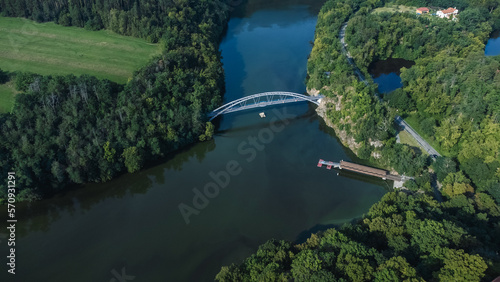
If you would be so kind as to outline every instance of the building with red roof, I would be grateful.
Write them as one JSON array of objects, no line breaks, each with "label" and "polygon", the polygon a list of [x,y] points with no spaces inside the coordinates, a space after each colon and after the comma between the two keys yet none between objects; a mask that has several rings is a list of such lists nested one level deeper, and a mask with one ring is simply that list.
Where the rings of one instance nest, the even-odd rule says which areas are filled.
[{"label": "building with red roof", "polygon": [[448,18],[456,16],[458,14],[458,10],[455,8],[451,8],[450,6],[450,8],[443,10],[437,12],[436,15],[441,18]]},{"label": "building with red roof", "polygon": [[424,14],[429,13],[429,9],[425,7],[421,7],[416,9],[416,14]]}]

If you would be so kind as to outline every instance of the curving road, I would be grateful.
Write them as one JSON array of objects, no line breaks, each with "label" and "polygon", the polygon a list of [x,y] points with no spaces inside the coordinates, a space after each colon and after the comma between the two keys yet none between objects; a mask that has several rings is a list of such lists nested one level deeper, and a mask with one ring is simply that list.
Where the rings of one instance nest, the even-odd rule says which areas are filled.
[{"label": "curving road", "polygon": [[405,131],[407,132],[414,137],[414,138],[425,151],[434,158],[441,155],[429,144],[407,123],[400,116],[396,116],[395,120],[398,125]]},{"label": "curving road", "polygon": [[[396,116],[395,121],[403,130],[407,132],[420,144],[423,149],[427,151],[432,158],[434,158],[441,155],[429,144],[410,126],[400,116]],[[339,37],[341,44],[341,51],[346,57],[349,63],[354,69],[355,73],[362,82],[368,85],[368,83],[363,75],[360,71],[355,64],[351,55],[347,49],[347,45],[345,41],[345,33],[348,22],[344,22],[342,26],[339,33]],[[377,96],[380,100],[382,99]]]},{"label": "curving road", "polygon": [[345,33],[347,25],[347,21],[343,23],[339,34],[339,38],[341,43],[341,50],[342,52],[346,57],[349,63],[354,69],[354,71],[361,81],[366,85],[368,85],[368,83],[365,78],[363,74],[360,71],[355,64],[351,55],[348,51],[347,49],[347,45],[345,42]]}]

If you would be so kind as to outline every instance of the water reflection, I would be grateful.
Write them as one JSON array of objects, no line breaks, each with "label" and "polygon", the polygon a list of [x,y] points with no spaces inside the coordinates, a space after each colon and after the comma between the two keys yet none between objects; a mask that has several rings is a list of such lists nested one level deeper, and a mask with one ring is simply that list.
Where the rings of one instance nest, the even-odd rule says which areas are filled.
[{"label": "water reflection", "polygon": [[[293,241],[303,231],[348,221],[361,215],[385,193],[383,182],[338,176],[334,172],[318,169],[316,165],[319,158],[334,160],[353,160],[351,152],[340,144],[333,133],[314,112],[314,106],[307,104],[291,104],[277,109],[288,112],[291,116],[288,124],[257,152],[254,160],[247,162],[247,156],[238,151],[239,145],[269,126],[273,113],[266,110],[269,118],[261,119],[255,111],[223,116],[218,122],[214,140],[198,144],[177,153],[164,162],[134,174],[125,174],[109,183],[89,185],[20,210],[19,258],[24,263],[19,276],[19,281],[110,281],[110,270],[126,266],[127,272],[142,281],[211,281],[221,266],[240,261],[256,250],[257,246],[271,238],[278,238]],[[304,79],[306,74],[307,57],[311,50],[309,41],[313,39],[317,15],[310,13],[309,8],[292,7],[288,2],[295,3],[299,1],[271,1],[282,5],[272,10],[252,6],[269,7],[268,1],[249,1],[245,16],[231,20],[226,37],[221,45],[226,75],[226,101],[265,91],[283,90],[301,93],[305,91]],[[194,188],[201,189],[212,180],[210,173],[224,169],[229,161],[238,161],[243,171],[239,175],[231,178],[230,183],[186,224],[178,209],[181,202],[192,206]],[[304,4],[323,1],[300,1]],[[280,24],[270,24],[275,18]]]},{"label": "water reflection", "polygon": [[378,89],[380,93],[388,93],[402,87],[403,86],[401,80],[400,76],[402,67],[409,68],[415,64],[413,61],[403,59],[395,58],[390,58],[386,60],[380,60],[375,62],[370,65],[368,70],[372,77],[374,82],[378,84]]},{"label": "water reflection", "polygon": [[485,47],[485,55],[488,56],[493,56],[500,55],[500,30],[497,30],[492,33],[490,38],[487,43]]},{"label": "water reflection", "polygon": [[[93,207],[110,199],[122,199],[131,195],[138,194],[136,195],[146,194],[149,189],[155,186],[165,184],[165,180],[166,171],[181,171],[185,163],[195,160],[199,163],[203,161],[207,153],[214,151],[216,147],[214,139],[206,142],[196,144],[172,154],[160,166],[156,165],[133,174],[124,174],[111,181],[104,184],[88,184],[84,187],[76,186],[51,198],[34,203],[20,203],[16,205],[17,217],[25,219],[22,224],[18,225],[16,229],[16,235],[20,238],[32,232],[43,231],[49,231],[52,223],[61,219],[63,213],[71,216],[81,216],[92,209]],[[7,209],[0,209],[0,216],[7,219]],[[2,230],[7,227],[4,222],[0,222],[0,227]]]},{"label": "water reflection", "polygon": [[[242,3],[240,5],[236,5],[231,15],[232,19],[237,18],[248,18],[252,17],[254,13],[259,12],[265,10],[278,10],[282,11],[285,9],[296,9],[299,7],[303,10],[308,12],[309,15],[317,15],[322,7],[326,0],[289,0],[285,1],[281,0],[237,0],[233,2],[236,4]],[[258,24],[268,25],[273,24],[272,19],[270,19]],[[281,22],[283,24],[287,24],[290,20],[281,21],[277,20],[275,23]],[[281,15],[275,15],[278,19]]]}]

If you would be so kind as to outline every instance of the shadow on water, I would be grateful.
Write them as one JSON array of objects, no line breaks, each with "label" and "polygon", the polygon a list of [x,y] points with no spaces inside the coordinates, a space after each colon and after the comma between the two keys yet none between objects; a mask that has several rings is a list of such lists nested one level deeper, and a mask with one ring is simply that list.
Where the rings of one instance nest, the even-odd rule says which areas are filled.
[{"label": "shadow on water", "polygon": [[[217,249],[208,256],[200,263],[201,267],[195,272],[191,273],[189,281],[202,281],[207,279],[203,274],[209,271],[213,264],[222,261],[229,256],[234,253],[235,249],[257,250],[260,245],[260,243],[245,235],[241,234],[240,236],[231,241],[227,241],[217,246]],[[239,263],[243,261],[248,255],[242,255],[239,262],[237,259],[234,263]]]},{"label": "shadow on water", "polygon": [[[237,18],[250,17],[256,12],[264,10],[283,10],[285,1],[279,0],[244,0],[240,1],[236,0],[235,3],[240,5],[234,5],[233,11],[231,15],[232,18]],[[286,2],[286,7],[301,6],[305,6],[310,14],[318,14],[321,8],[326,1],[327,0],[321,0],[317,1],[313,0],[291,0]],[[274,24],[280,24],[275,22]]]},{"label": "shadow on water", "polygon": [[[176,152],[163,159],[163,163],[133,174],[125,174],[105,184],[89,184],[83,189],[77,189],[51,199],[20,208],[18,216],[24,220],[17,231],[20,242],[19,256],[30,271],[20,271],[20,281],[110,281],[110,270],[126,266],[127,273],[142,281],[211,281],[222,266],[240,262],[256,251],[259,246],[271,238],[287,240],[304,239],[308,234],[358,218],[386,193],[379,182],[356,175],[352,176],[355,180],[316,167],[318,159],[356,159],[350,151],[337,143],[335,135],[314,112],[316,106],[312,104],[284,106],[291,118],[288,125],[275,134],[271,141],[250,160],[250,154],[238,152],[238,146],[250,136],[254,136],[271,121],[274,113],[265,111],[268,118],[262,119],[253,112],[226,116],[215,122],[218,131],[213,141],[203,142]],[[277,1],[249,0],[242,18],[231,19],[226,37],[221,44],[226,81],[225,101],[231,101],[240,97],[266,91],[285,90],[301,93],[306,89],[302,79],[306,76],[307,56],[312,49],[308,42],[313,39],[317,16],[307,11],[311,8],[292,6],[312,4],[320,6],[323,1]],[[211,174],[222,172],[230,160],[238,161],[242,171],[230,178],[218,195],[212,198],[201,207],[195,189],[205,189],[211,183],[217,182]],[[179,207],[182,203],[195,208],[199,215],[192,215],[188,222]],[[248,29],[252,25],[263,28]],[[270,21],[277,21],[269,27]]]},{"label": "shadow on water", "polygon": [[[359,158],[349,147],[343,146],[342,147],[342,148],[345,153],[348,157],[345,161],[351,161],[356,163],[365,165],[369,166],[373,166],[374,165],[369,162],[369,160],[364,160]],[[323,119],[316,116],[314,118],[319,120],[319,130],[329,135],[334,138],[339,144],[343,144],[342,143],[340,139],[336,134],[334,129],[328,126],[324,120]],[[373,182],[369,180],[374,178],[372,177],[366,177],[368,178],[363,178],[363,181],[386,187],[388,185],[382,185],[383,181],[382,182],[378,181]],[[355,179],[359,179],[354,176],[360,174],[354,174],[352,178],[349,173],[345,176]],[[331,161],[341,161],[339,160],[328,160]],[[341,172],[344,173],[345,171]]]},{"label": "shadow on water", "polygon": [[378,78],[380,75],[394,73],[399,76],[403,67],[408,68],[412,67],[416,63],[413,61],[407,60],[399,58],[389,58],[385,60],[380,60],[373,63],[369,66],[368,70],[370,74],[371,74],[373,78]]},{"label": "shadow on water", "polygon": [[496,30],[490,35],[490,39],[487,42],[487,43],[485,47],[485,55],[488,56],[493,56],[500,55],[500,30]]},{"label": "shadow on water", "polygon": [[368,71],[372,77],[375,83],[378,84],[378,89],[380,93],[388,93],[393,91],[403,86],[400,77],[402,67],[408,68],[412,67],[416,62],[398,58],[389,58],[385,60],[381,60],[374,62],[369,66]]},{"label": "shadow on water", "polygon": [[[165,184],[165,170],[172,170],[181,171],[184,163],[191,162],[193,158],[200,162],[202,162],[208,152],[214,151],[216,147],[214,139],[204,142],[195,144],[184,148],[169,155],[153,164],[149,164],[146,168],[138,172],[131,174],[123,174],[112,181],[106,182],[106,189],[103,189],[102,183],[93,183],[75,186],[71,189],[56,194],[50,198],[39,201],[33,204],[29,203],[18,203],[16,206],[16,217],[28,219],[24,223],[17,226],[16,231],[19,239],[33,231],[48,231],[51,224],[61,218],[60,213],[67,213],[73,217],[77,211],[83,213],[90,211],[92,207],[111,198],[116,199],[121,199],[130,194],[146,194],[148,190],[156,184]],[[7,208],[0,210],[0,216],[7,218]],[[4,227],[5,223],[0,223],[0,228]],[[35,220],[30,219],[36,218],[36,225]]]},{"label": "shadow on water", "polygon": [[[247,78],[248,74],[245,66],[246,64],[242,54],[238,49],[235,29],[243,24],[241,20],[237,19],[231,19],[226,29],[227,31],[219,47],[223,50],[222,55],[222,63],[224,67],[225,75],[225,93],[223,99],[224,104],[242,97],[236,93],[244,93],[245,89],[241,83],[234,83],[243,81]],[[218,117],[213,121],[216,129],[219,129],[221,125],[231,128],[232,124],[226,125],[223,122],[223,117]],[[228,68],[233,71],[228,72]]]},{"label": "shadow on water", "polygon": [[296,244],[301,244],[307,241],[308,238],[313,234],[333,228],[337,229],[341,226],[340,225],[334,224],[323,225],[321,224],[317,224],[311,228],[303,231],[298,235],[293,243]]},{"label": "shadow on water", "polygon": [[[276,123],[278,124],[284,122],[280,120],[267,117],[260,120],[260,121],[245,125],[241,125],[229,128],[217,130],[215,133],[215,136],[223,136],[227,133],[249,132],[254,131],[258,129],[265,128],[269,128],[272,124]],[[306,112],[293,117],[287,118],[287,123],[306,119],[310,121],[315,121],[316,113],[313,108],[309,108]],[[236,115],[257,115],[257,113],[264,111],[264,109],[253,109],[238,113],[234,113],[228,114],[234,117]],[[274,111],[283,111],[283,109],[290,106],[284,105],[284,106],[279,105],[265,108],[266,113],[271,113]],[[219,120],[224,119],[225,115],[215,120],[217,124],[221,122]]]},{"label": "shadow on water", "polygon": [[379,178],[362,174],[357,173],[344,170],[340,170],[336,169],[334,170],[337,171],[339,177],[343,177],[356,180],[362,181],[362,182],[374,184],[378,186],[384,187],[387,191],[391,191],[393,186],[392,185],[393,182],[389,180],[383,180]]}]

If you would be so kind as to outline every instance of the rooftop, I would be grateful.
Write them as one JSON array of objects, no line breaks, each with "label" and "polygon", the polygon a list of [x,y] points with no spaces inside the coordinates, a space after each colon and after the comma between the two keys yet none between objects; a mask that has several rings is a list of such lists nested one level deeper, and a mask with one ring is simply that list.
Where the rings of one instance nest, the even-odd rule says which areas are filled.
[{"label": "rooftop", "polygon": [[452,8],[451,7],[445,10],[440,11],[445,14],[449,14],[454,12],[459,10],[456,10],[458,9]]}]

